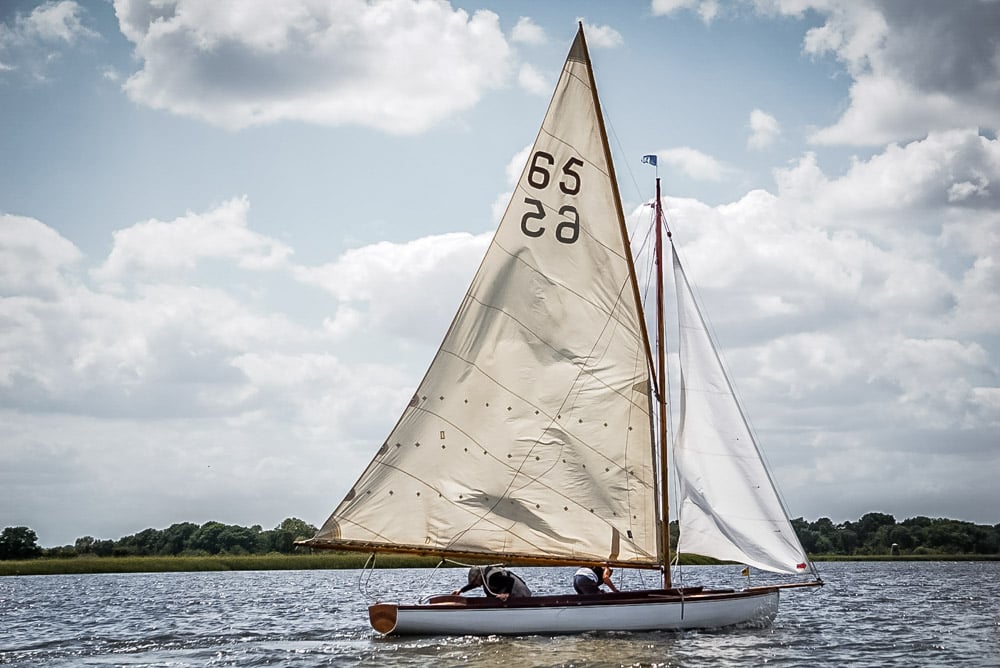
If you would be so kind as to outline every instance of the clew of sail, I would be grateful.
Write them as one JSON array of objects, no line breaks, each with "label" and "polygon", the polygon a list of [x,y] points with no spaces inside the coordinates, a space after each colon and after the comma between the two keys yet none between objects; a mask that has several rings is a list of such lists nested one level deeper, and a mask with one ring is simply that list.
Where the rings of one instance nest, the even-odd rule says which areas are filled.
[{"label": "clew of sail", "polygon": [[677,507],[680,535],[677,551],[743,563],[768,571],[793,574],[805,571],[808,564],[806,555],[790,523],[737,401],[675,251],[673,263],[678,306],[679,350],[681,373],[681,416],[674,446],[674,471],[678,481],[680,497]]},{"label": "clew of sail", "polygon": [[658,564],[657,532],[647,344],[619,202],[581,31],[571,50],[524,171],[482,263],[426,375],[388,438],[362,475],[310,544],[476,556],[510,562],[546,559],[550,563],[608,561],[642,566]]}]

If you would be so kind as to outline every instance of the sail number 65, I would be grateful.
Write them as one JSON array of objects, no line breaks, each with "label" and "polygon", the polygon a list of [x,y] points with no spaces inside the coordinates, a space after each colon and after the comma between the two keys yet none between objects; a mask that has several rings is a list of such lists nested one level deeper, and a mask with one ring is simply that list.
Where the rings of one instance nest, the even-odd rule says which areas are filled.
[{"label": "sail number 65", "polygon": [[[555,164],[554,156],[544,151],[537,151],[532,157],[527,176],[528,185],[540,190],[546,189],[552,181],[552,168]],[[559,209],[559,215],[565,218],[556,226],[555,234],[557,241],[568,244],[575,243],[579,237],[579,214],[574,206],[567,204]],[[531,206],[535,210],[526,212],[521,219],[521,229],[524,234],[531,237],[540,237],[546,228],[539,223],[546,217],[546,211],[541,201],[525,196],[524,203]],[[584,166],[583,161],[572,156],[561,168],[561,177],[558,183],[560,189],[564,194],[574,196],[580,192],[581,178],[576,168]]]}]

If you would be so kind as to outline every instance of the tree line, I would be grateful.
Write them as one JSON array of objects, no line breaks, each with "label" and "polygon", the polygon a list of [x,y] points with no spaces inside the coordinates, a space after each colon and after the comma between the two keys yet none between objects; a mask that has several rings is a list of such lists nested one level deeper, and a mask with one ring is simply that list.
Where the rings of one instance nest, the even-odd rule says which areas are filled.
[{"label": "tree line", "polygon": [[[117,540],[99,539],[89,536],[78,538],[73,545],[49,548],[38,547],[36,533],[28,527],[6,527],[0,535],[0,559],[29,559],[39,557],[110,556],[186,556],[291,553],[295,551],[294,540],[313,537],[317,528],[297,518],[287,518],[273,529],[263,530],[261,526],[244,527],[212,521],[199,525],[188,522],[174,524],[165,529],[150,528]],[[1000,555],[1000,524],[992,526],[941,518],[916,517],[897,522],[892,515],[872,511],[855,522],[834,523],[828,517],[809,522],[799,517],[791,522],[806,551],[811,554],[856,556],[875,555]],[[672,525],[672,542],[676,544],[676,521]]]},{"label": "tree line", "polygon": [[43,548],[37,545],[37,535],[28,527],[6,527],[0,535],[0,559],[29,559],[39,557],[64,557],[87,556],[111,557],[120,556],[173,556],[244,555],[278,553],[291,553],[295,551],[294,541],[312,537],[317,531],[316,527],[296,518],[288,518],[272,529],[264,531],[260,525],[246,527],[210,521],[200,525],[188,522],[176,523],[165,529],[148,529],[114,540],[84,536],[76,539],[75,544],[58,547]]},{"label": "tree line", "polygon": [[864,515],[856,522],[833,523],[829,518],[823,518],[811,523],[799,518],[792,520],[792,524],[806,552],[812,554],[847,555],[932,555],[936,554],[993,555],[1000,554],[1000,525],[979,525],[968,522],[941,518],[913,517],[899,522],[890,514],[872,512]]}]

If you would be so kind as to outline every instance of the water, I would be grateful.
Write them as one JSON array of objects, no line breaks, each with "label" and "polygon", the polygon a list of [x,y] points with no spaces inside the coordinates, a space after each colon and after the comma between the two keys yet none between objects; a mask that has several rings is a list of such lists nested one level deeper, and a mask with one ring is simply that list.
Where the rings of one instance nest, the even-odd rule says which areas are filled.
[{"label": "water", "polygon": [[[353,666],[379,663],[397,666],[708,666],[1000,666],[1000,562],[921,563],[915,562],[821,563],[825,588],[783,591],[779,615],[770,629],[704,632],[596,633],[577,636],[379,638],[370,630],[358,571],[294,571],[9,577],[0,579],[0,664],[25,667],[112,666],[141,667],[230,666]],[[403,570],[377,571],[368,584],[370,595],[396,591],[403,602],[412,602],[422,593],[448,591],[465,578],[462,570]],[[538,594],[566,592],[573,569],[517,569]],[[735,567],[685,568],[686,584],[737,584]],[[629,574],[625,587],[641,587],[637,574]],[[646,574],[646,586],[654,586],[652,575]]]}]

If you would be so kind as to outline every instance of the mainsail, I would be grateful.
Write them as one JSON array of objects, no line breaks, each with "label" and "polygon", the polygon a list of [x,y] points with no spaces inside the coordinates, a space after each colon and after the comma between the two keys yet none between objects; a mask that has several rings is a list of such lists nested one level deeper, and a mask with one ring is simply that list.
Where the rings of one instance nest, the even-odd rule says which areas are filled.
[{"label": "mainsail", "polygon": [[604,561],[639,566],[660,564],[651,427],[648,347],[619,200],[581,29],[571,49],[542,126],[498,230],[436,356],[407,408],[363,474],[309,545],[398,550],[444,555],[463,554],[510,562],[582,563]]},{"label": "mainsail", "polygon": [[678,306],[679,348],[681,375],[681,416],[674,447],[674,471],[680,487],[678,514],[680,535],[677,551],[743,563],[768,571],[794,574],[807,570],[807,558],[781,503],[712,341],[674,248],[673,263]]}]

